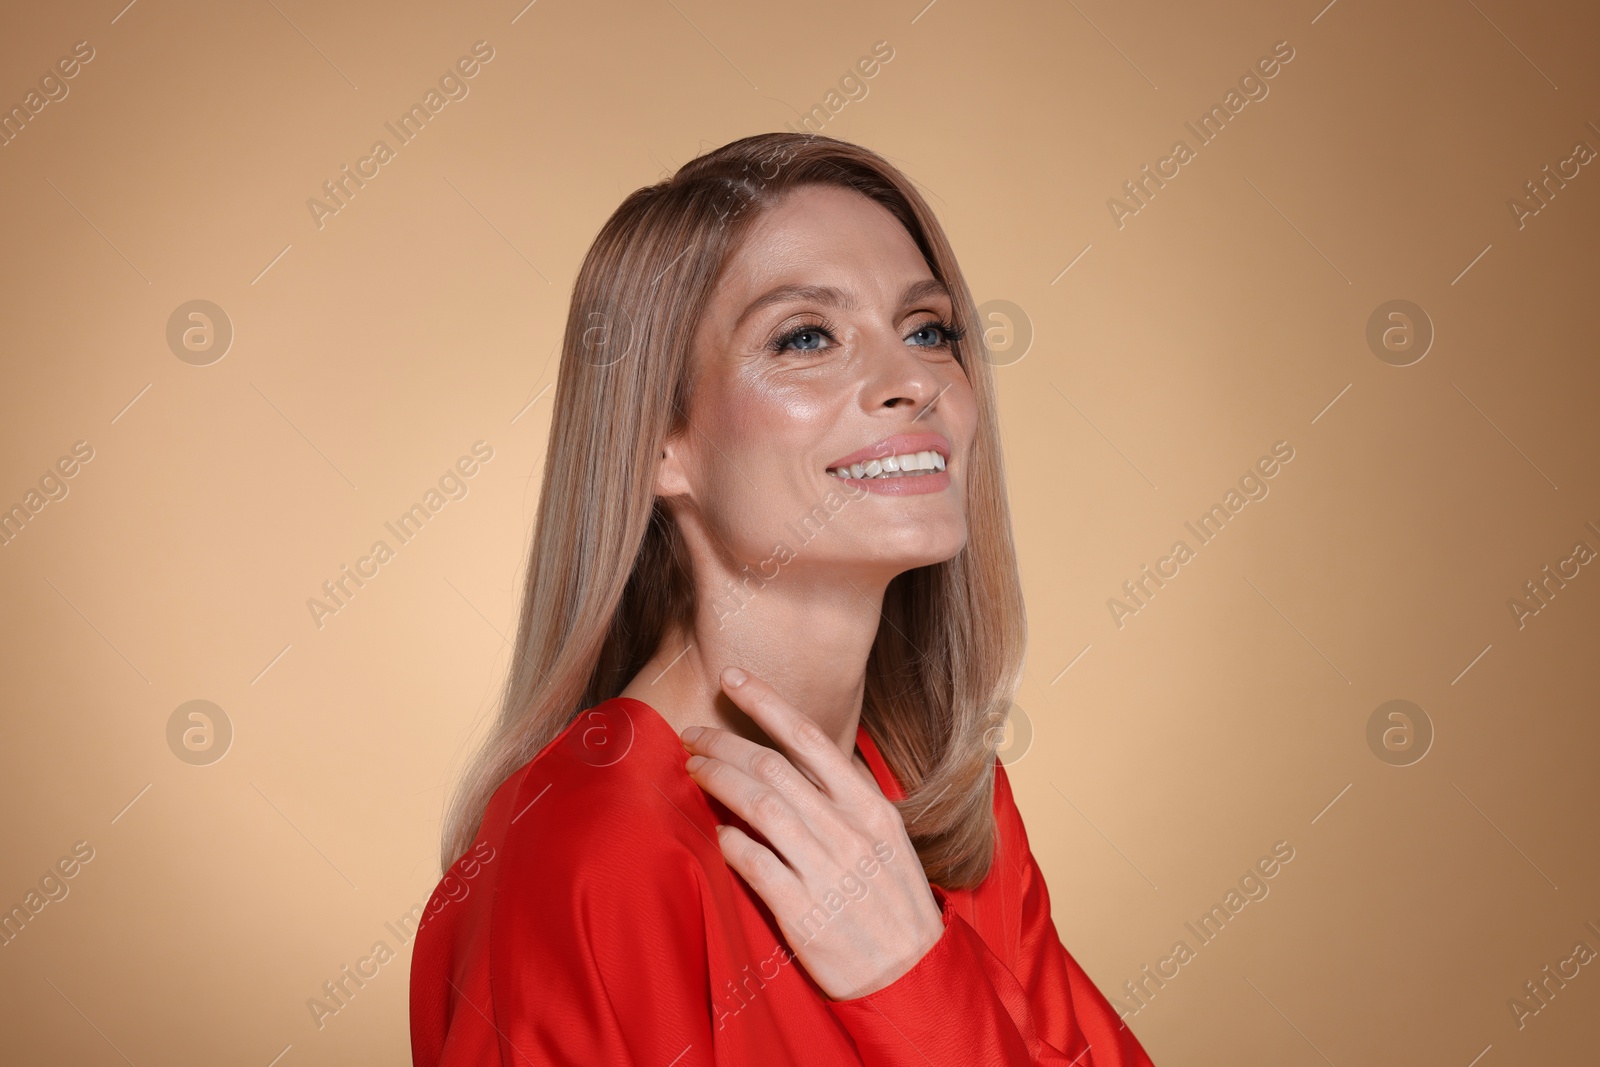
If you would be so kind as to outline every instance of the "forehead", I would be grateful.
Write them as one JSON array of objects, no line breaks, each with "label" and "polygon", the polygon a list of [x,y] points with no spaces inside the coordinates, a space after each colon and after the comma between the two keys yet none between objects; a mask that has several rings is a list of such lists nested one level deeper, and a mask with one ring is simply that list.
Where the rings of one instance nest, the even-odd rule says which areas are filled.
[{"label": "forehead", "polygon": [[908,282],[932,277],[932,273],[907,229],[884,207],[859,192],[832,185],[805,185],[792,190],[756,220],[727,264],[712,300],[713,314],[729,326],[751,301],[775,286],[789,284],[817,284],[839,287],[870,303],[885,303],[897,298]]}]

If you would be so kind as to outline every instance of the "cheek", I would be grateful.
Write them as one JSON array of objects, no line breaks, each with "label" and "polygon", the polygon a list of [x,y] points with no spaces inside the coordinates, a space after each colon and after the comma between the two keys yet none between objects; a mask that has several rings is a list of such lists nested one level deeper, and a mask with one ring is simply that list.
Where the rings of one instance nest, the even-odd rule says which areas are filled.
[{"label": "cheek", "polygon": [[786,523],[820,500],[827,489],[822,467],[832,456],[823,453],[830,440],[837,440],[838,411],[802,390],[745,382],[711,395],[696,417],[700,474],[698,498],[705,518],[736,550],[768,552]]},{"label": "cheek", "polygon": [[711,450],[720,476],[744,483],[744,489],[755,492],[778,491],[801,480],[810,485],[816,481],[805,477],[812,465],[820,477],[823,465],[833,456],[822,454],[830,440],[836,440],[840,416],[838,404],[796,384],[778,385],[757,381],[741,383],[722,397],[712,417],[717,450]]},{"label": "cheek", "polygon": [[955,367],[945,383],[948,387],[943,394],[935,410],[935,417],[941,414],[950,434],[959,436],[969,447],[976,435],[978,423],[978,403],[974,392],[964,372]]}]

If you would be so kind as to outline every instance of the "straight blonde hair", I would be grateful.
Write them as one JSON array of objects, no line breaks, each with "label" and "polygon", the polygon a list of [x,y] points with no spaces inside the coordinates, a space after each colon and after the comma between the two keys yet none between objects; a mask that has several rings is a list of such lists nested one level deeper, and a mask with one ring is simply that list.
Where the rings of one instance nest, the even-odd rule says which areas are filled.
[{"label": "straight blonde hair", "polygon": [[898,169],[867,148],[824,136],[785,132],[748,136],[689,161],[671,177],[630,194],[599,230],[575,281],[563,343],[544,471],[515,647],[497,721],[457,787],[444,822],[440,864],[446,869],[471,847],[492,793],[584,711],[620,693],[673,627],[690,632],[697,602],[690,567],[672,517],[652,489],[662,442],[686,423],[692,338],[725,265],[755,220],[794,187],[817,183],[851,188],[881,205],[900,221],[953,297],[955,325],[967,333],[954,347],[977,400],[977,435],[964,461],[968,540],[951,560],[906,571],[887,584],[878,632],[867,662],[861,721],[908,794],[897,804],[930,882],[947,888],[974,887],[989,872],[996,835],[992,810],[995,748],[1020,677],[1027,630],[1004,480],[992,366],[973,299],[942,228],[920,193]]}]

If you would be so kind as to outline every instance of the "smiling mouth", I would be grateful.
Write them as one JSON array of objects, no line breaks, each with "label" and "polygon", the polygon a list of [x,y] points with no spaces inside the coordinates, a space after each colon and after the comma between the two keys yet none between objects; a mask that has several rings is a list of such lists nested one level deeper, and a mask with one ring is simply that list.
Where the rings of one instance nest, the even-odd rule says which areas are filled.
[{"label": "smiling mouth", "polygon": [[940,473],[946,469],[945,458],[939,453],[932,450],[885,457],[847,466],[827,469],[826,474],[843,479],[876,479],[906,477],[919,477]]}]

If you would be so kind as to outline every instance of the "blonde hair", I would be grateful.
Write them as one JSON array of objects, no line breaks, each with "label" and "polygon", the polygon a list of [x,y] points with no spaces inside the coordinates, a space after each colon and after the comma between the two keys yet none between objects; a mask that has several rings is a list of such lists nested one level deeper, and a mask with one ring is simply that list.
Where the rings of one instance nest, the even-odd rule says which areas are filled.
[{"label": "blonde hair", "polygon": [[685,426],[693,336],[723,268],[756,217],[796,186],[821,183],[849,188],[876,201],[902,223],[953,298],[955,325],[967,334],[955,347],[977,401],[977,433],[964,462],[968,540],[953,559],[900,573],[886,586],[880,626],[867,662],[861,721],[908,794],[897,804],[930,882],[949,888],[974,886],[987,874],[992,858],[995,743],[1021,676],[1026,627],[1004,481],[994,380],[973,298],[939,222],[910,180],[869,149],[817,134],[769,133],[743,138],[685,163],[672,177],[631,193],[602,227],[578,272],[566,324],[544,473],[515,647],[497,721],[458,785],[445,819],[441,855],[444,869],[470,848],[492,793],[585,710],[619,694],[672,629],[692,632],[696,592],[675,522],[652,489],[662,441]]}]

